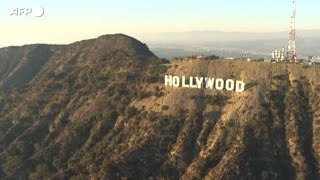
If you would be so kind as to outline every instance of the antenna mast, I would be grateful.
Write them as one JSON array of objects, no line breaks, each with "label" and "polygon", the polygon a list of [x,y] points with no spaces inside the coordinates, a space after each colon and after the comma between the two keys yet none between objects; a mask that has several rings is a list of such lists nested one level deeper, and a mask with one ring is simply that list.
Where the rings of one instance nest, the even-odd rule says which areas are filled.
[{"label": "antenna mast", "polygon": [[288,49],[287,56],[288,60],[292,62],[296,62],[297,59],[296,54],[296,0],[293,0],[293,12],[291,18],[291,29],[289,33]]}]

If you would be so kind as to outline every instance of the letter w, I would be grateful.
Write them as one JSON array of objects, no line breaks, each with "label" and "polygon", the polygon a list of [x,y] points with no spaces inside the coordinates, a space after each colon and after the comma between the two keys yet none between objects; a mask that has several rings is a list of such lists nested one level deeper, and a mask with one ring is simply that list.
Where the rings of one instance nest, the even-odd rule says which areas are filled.
[{"label": "letter w", "polygon": [[205,78],[206,84],[206,88],[209,89],[207,88],[213,89],[214,85],[214,80],[216,79],[212,78]]}]

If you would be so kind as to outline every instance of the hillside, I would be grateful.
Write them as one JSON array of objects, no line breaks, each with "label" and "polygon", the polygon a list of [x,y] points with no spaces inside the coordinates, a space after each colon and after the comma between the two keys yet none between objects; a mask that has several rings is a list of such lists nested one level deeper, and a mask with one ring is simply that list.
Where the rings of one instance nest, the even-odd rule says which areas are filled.
[{"label": "hillside", "polygon": [[[320,91],[319,70],[294,64],[278,64],[237,61],[211,60],[174,61],[170,63],[155,56],[146,45],[130,37],[120,34],[102,36],[96,39],[77,42],[69,45],[29,45],[21,47],[0,48],[0,179],[89,179],[119,179],[123,178],[136,179],[308,179],[319,179],[320,145]],[[242,93],[205,89],[173,88],[164,86],[164,74],[183,76],[199,76],[241,80],[246,82],[246,90]]]}]

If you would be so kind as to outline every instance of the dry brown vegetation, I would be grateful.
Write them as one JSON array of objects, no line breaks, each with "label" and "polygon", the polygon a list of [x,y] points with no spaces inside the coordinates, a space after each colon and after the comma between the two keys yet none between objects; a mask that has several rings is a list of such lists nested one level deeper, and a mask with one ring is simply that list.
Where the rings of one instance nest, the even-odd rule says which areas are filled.
[{"label": "dry brown vegetation", "polygon": [[[11,70],[13,75],[1,74],[2,90],[0,96],[0,179],[10,178],[35,179],[55,178],[68,179],[119,179],[123,178],[136,179],[305,179],[319,179],[320,145],[320,78],[316,69],[295,64],[275,64],[260,62],[228,61],[222,60],[196,60],[167,62],[157,58],[142,43],[123,35],[101,37],[95,40],[85,41],[62,47],[58,46],[49,47],[51,55],[43,59],[42,64],[32,71],[32,76],[22,80],[15,79],[28,70],[17,64],[19,71]],[[239,93],[206,89],[167,88],[163,85],[164,74],[192,76],[202,76],[227,79],[243,80],[247,84],[245,93]],[[1,63],[6,64],[6,55],[2,55]],[[3,86],[10,79],[14,86]],[[25,62],[31,60],[27,55]]]}]

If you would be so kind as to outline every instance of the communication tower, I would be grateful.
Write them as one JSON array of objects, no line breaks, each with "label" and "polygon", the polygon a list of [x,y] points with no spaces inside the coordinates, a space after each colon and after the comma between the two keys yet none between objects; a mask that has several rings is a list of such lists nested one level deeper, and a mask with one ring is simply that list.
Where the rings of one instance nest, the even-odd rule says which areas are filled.
[{"label": "communication tower", "polygon": [[296,50],[296,0],[293,0],[293,10],[291,18],[291,29],[289,33],[289,39],[288,44],[287,57],[290,62],[295,62],[297,61]]}]

